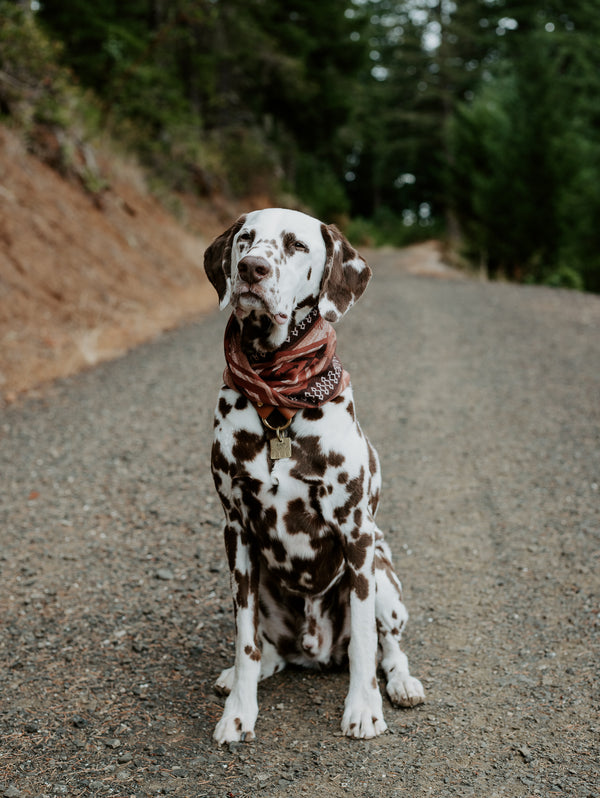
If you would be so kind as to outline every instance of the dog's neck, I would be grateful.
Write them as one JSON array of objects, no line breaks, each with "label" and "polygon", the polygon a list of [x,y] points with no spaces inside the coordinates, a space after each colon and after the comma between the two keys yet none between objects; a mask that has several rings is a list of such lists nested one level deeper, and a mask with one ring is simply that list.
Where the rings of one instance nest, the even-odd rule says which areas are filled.
[{"label": "dog's neck", "polygon": [[294,309],[287,325],[283,328],[272,321],[270,317],[263,313],[259,313],[253,310],[243,319],[238,319],[241,331],[241,343],[243,352],[250,358],[258,356],[263,357],[277,350],[285,341],[290,331],[302,321],[315,308],[309,306],[305,307],[299,306]]}]

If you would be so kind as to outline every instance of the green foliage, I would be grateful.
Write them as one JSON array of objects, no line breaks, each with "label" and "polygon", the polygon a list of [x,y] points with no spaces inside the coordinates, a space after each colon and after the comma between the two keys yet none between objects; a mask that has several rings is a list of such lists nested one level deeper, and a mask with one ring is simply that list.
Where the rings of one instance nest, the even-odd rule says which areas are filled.
[{"label": "green foliage", "polygon": [[450,126],[451,158],[447,170],[449,191],[465,239],[467,252],[493,275],[500,273],[512,278],[548,284],[597,290],[600,283],[598,219],[600,215],[600,198],[596,189],[600,178],[600,143],[597,131],[597,110],[592,98],[599,92],[598,57],[589,30],[579,30],[562,16],[562,29],[539,10],[532,15],[528,5],[521,19],[520,37],[511,42],[508,54],[482,84],[471,102],[459,105]]},{"label": "green foliage", "polygon": [[[600,21],[595,0],[519,0],[292,0],[283,4],[274,0],[132,0],[51,0],[34,15],[19,1],[0,0],[0,110],[27,128],[33,146],[40,148],[45,127],[54,131],[56,164],[63,170],[78,159],[77,140],[89,136],[90,127],[110,130],[138,154],[162,187],[212,194],[280,197],[284,189],[318,216],[343,224],[356,240],[399,245],[448,231],[461,239],[465,253],[492,275],[600,290],[600,105]],[[78,175],[87,186],[102,186],[101,175]],[[99,100],[87,99],[72,76]],[[65,132],[78,127],[75,139]]]}]

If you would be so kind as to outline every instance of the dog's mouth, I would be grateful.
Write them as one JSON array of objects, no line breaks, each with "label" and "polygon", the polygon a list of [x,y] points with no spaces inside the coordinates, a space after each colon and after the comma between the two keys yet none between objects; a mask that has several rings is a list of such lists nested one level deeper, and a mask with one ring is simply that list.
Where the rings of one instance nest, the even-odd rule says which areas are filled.
[{"label": "dog's mouth", "polygon": [[241,319],[245,318],[250,312],[255,311],[269,316],[277,325],[281,326],[287,323],[289,315],[271,308],[265,299],[257,292],[251,288],[243,285],[241,289],[234,299],[233,305],[236,316]]}]

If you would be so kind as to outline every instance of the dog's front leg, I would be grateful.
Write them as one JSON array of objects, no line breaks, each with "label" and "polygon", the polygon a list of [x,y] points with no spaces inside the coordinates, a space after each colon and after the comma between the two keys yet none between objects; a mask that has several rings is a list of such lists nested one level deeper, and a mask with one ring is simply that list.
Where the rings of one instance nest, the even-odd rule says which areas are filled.
[{"label": "dog's front leg", "polygon": [[234,677],[230,693],[226,700],[223,714],[215,729],[214,738],[220,744],[254,738],[254,728],[258,712],[257,687],[260,672],[261,654],[258,644],[258,600],[259,564],[248,543],[243,541],[242,530],[228,524],[225,529],[225,541],[230,568],[236,627]]},{"label": "dog's front leg", "polygon": [[383,717],[382,699],[377,679],[377,637],[375,613],[375,598],[376,588],[373,570],[374,554],[374,533],[366,532],[359,534],[355,531],[354,536],[346,545],[346,555],[350,571],[350,632],[351,636],[348,650],[350,673],[350,682],[342,722],[342,731],[348,736],[356,738],[372,738],[386,731],[387,726]]}]

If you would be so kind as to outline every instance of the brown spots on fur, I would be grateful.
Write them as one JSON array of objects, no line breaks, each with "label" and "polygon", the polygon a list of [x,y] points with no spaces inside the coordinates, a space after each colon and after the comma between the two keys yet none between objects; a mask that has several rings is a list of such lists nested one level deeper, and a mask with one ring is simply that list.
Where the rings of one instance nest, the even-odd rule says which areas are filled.
[{"label": "brown spots on fur", "polygon": [[304,480],[308,477],[322,477],[325,473],[328,463],[328,459],[321,447],[321,442],[319,436],[305,436],[297,439],[297,444],[293,448],[293,454],[296,464],[291,471],[291,476],[297,479]]},{"label": "brown spots on fur", "polygon": [[346,410],[350,416],[353,421],[356,421],[356,417],[354,404],[351,400],[347,405]]},{"label": "brown spots on fur", "polygon": [[265,445],[264,436],[241,429],[236,431],[234,435],[235,439],[235,443],[232,449],[232,454],[238,462],[250,462],[258,455]]},{"label": "brown spots on fur", "polygon": [[288,508],[283,520],[288,534],[294,534],[303,533],[307,534],[311,537],[317,537],[322,529],[323,523],[320,517],[309,509],[302,498],[298,498],[288,502]]},{"label": "brown spots on fur", "polygon": [[226,474],[232,473],[233,467],[224,455],[222,448],[218,440],[214,441],[211,454],[211,461],[213,473],[218,472],[222,472]]},{"label": "brown spots on fur", "polygon": [[322,419],[324,414],[323,410],[318,407],[313,408],[304,408],[302,411],[302,417],[307,420],[314,421]]},{"label": "brown spots on fur", "polygon": [[368,447],[368,454],[369,472],[372,477],[377,473],[378,469],[377,459],[375,451],[372,445],[369,442]]},{"label": "brown spots on fur", "polygon": [[362,465],[358,476],[347,483],[346,488],[348,496],[345,504],[334,509],[334,516],[340,524],[344,524],[347,520],[351,510],[359,504],[363,495],[364,468]]},{"label": "brown spots on fur", "polygon": [[235,408],[240,411],[246,409],[249,403],[247,398],[245,396],[240,394],[236,400],[235,404]]},{"label": "brown spots on fur", "polygon": [[228,403],[224,397],[221,397],[218,404],[218,410],[224,419],[232,409],[232,405]]},{"label": "brown spots on fur", "polygon": [[332,451],[327,455],[327,461],[328,465],[335,468],[339,467],[343,465],[345,461],[345,457],[343,454]]},{"label": "brown spots on fur", "polygon": [[346,556],[349,563],[354,569],[359,570],[362,568],[365,562],[368,549],[372,546],[372,535],[363,532],[355,541],[346,541]]},{"label": "brown spots on fur", "polygon": [[380,492],[377,490],[372,493],[369,499],[369,509],[372,515],[375,516],[379,504],[380,496]]},{"label": "brown spots on fur", "polygon": [[362,574],[358,574],[351,572],[351,588],[360,600],[365,601],[369,594],[369,580]]},{"label": "brown spots on fur", "polygon": [[340,484],[344,484],[348,482],[349,476],[349,474],[345,471],[343,471],[338,474],[338,481]]},{"label": "brown spots on fur", "polygon": [[253,661],[258,662],[261,660],[261,653],[258,648],[247,645],[244,650],[247,656]]},{"label": "brown spots on fur", "polygon": [[237,606],[243,608],[248,608],[248,601],[250,585],[249,573],[242,573],[239,569],[235,568],[233,571],[233,575],[237,585],[236,602]]},{"label": "brown spots on fur", "polygon": [[233,571],[235,567],[237,551],[237,534],[235,530],[229,526],[226,526],[224,531],[225,547],[230,571]]}]

